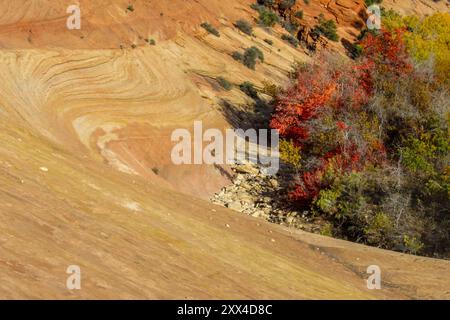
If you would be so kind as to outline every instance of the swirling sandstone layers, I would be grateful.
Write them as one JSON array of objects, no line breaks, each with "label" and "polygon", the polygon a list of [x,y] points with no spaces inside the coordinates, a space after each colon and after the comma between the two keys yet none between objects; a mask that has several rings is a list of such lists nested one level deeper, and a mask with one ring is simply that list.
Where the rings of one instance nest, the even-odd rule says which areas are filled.
[{"label": "swirling sandstone layers", "polygon": [[[136,1],[134,13],[126,12],[127,1],[80,1],[89,19],[81,31],[68,32],[64,27],[68,1],[40,1],[4,2],[0,3],[0,80],[0,298],[375,298],[448,297],[448,262],[407,256],[307,234],[268,224],[215,206],[177,191],[203,196],[224,182],[219,172],[209,166],[177,167],[170,163],[170,133],[174,128],[191,127],[194,120],[203,120],[206,126],[224,128],[228,124],[216,107],[221,97],[239,105],[247,100],[238,90],[219,93],[210,80],[221,75],[238,84],[248,79],[258,85],[266,78],[278,83],[285,80],[292,61],[308,59],[305,55],[283,43],[276,37],[256,28],[256,38],[250,38],[229,27],[221,28],[221,39],[206,35],[195,28],[200,21],[211,20],[229,23],[249,12],[247,1]],[[229,53],[255,44],[263,49],[267,60],[253,72],[233,61]],[[385,290],[375,292],[366,290],[364,277],[367,265],[376,263],[382,267]],[[74,292],[65,288],[66,268],[74,263],[82,269],[82,290]],[[157,46],[150,46],[142,39],[147,36],[157,38]],[[275,41],[273,48],[262,41],[266,36]],[[153,16],[147,16],[146,6],[151,9]],[[137,49],[129,47],[136,41]]]}]

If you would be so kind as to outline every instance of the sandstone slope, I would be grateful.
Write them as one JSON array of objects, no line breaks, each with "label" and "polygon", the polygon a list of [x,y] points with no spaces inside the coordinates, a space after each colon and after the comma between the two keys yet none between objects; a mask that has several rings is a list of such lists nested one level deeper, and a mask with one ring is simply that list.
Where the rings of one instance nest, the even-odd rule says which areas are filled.
[{"label": "sandstone slope", "polygon": [[[237,89],[227,92],[220,89],[215,79],[222,75],[235,84],[248,80],[261,87],[263,79],[284,85],[293,61],[308,61],[311,57],[279,40],[278,30],[271,34],[257,27],[254,38],[238,32],[231,24],[240,17],[252,18],[251,1],[228,1],[210,0],[132,1],[134,12],[127,11],[128,1],[81,1],[83,29],[70,31],[65,28],[66,10],[71,1],[20,0],[0,3],[0,195],[0,298],[351,298],[450,298],[449,262],[394,253],[309,234],[272,225],[202,201],[229,181],[222,171],[212,166],[174,166],[170,160],[170,134],[174,128],[192,128],[193,120],[202,120],[206,127],[228,128],[230,119],[224,116],[220,100],[225,99],[243,111],[250,99]],[[230,53],[254,45],[260,47],[266,56],[265,62],[252,71],[233,60]],[[369,264],[378,264],[383,272],[383,290],[370,291],[365,287],[366,269]],[[67,266],[76,264],[82,269],[82,291],[69,291],[65,286]],[[208,35],[198,24],[208,20],[220,29],[221,38]],[[144,42],[149,38],[156,39],[156,47]],[[265,38],[274,40],[273,47],[264,42]]]}]

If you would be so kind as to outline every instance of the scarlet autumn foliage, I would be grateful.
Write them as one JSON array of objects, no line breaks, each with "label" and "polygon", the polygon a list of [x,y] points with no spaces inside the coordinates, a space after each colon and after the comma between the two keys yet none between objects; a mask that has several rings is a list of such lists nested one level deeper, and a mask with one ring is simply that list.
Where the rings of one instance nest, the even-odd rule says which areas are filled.
[{"label": "scarlet autumn foliage", "polygon": [[279,130],[280,135],[287,139],[291,139],[300,144],[304,140],[308,138],[308,131],[307,127],[308,121],[316,117],[319,109],[323,106],[329,103],[336,90],[336,82],[337,74],[327,74],[327,70],[318,65],[314,65],[312,72],[303,72],[307,70],[299,70],[297,80],[278,101],[275,113],[271,121],[271,127]]},{"label": "scarlet autumn foliage", "polygon": [[403,38],[406,30],[402,29],[397,29],[392,32],[383,29],[380,34],[368,33],[361,43],[364,53],[363,61],[369,66],[369,70],[373,71],[375,70],[379,73],[383,74],[388,73],[393,73],[399,76],[409,74],[412,70],[412,65],[409,58]]},{"label": "scarlet autumn foliage", "polygon": [[[384,248],[450,258],[450,201],[450,173],[448,162],[450,150],[449,110],[450,92],[448,77],[438,77],[450,73],[443,60],[416,61],[415,55],[421,46],[405,48],[403,39],[422,39],[423,30],[411,28],[391,31],[367,32],[359,45],[363,53],[358,59],[350,62],[334,55],[324,56],[311,65],[303,65],[298,69],[290,87],[277,97],[270,127],[280,130],[282,141],[281,157],[294,173],[289,194],[292,203],[312,216],[326,222],[325,234]],[[450,56],[448,47],[442,46],[446,56]]]},{"label": "scarlet autumn foliage", "polygon": [[[299,69],[295,80],[291,87],[278,98],[271,122],[271,127],[279,130],[280,136],[301,148],[301,152],[309,154],[316,159],[314,167],[301,173],[299,180],[290,194],[290,198],[297,203],[308,205],[328,183],[326,176],[331,169],[335,174],[361,170],[368,165],[379,165],[384,161],[385,149],[382,141],[374,139],[368,144],[353,130],[351,121],[371,97],[374,91],[375,75],[386,74],[397,77],[406,76],[412,69],[402,38],[403,31],[390,32],[383,30],[379,36],[369,34],[360,45],[365,49],[363,55],[357,62],[333,65],[324,57],[317,63],[309,67],[304,66]],[[328,137],[328,141],[320,141],[324,136]]]}]

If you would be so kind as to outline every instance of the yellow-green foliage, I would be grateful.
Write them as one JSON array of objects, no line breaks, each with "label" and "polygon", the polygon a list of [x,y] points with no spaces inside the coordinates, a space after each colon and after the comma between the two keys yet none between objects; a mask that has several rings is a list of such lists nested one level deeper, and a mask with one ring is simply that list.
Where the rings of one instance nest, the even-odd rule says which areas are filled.
[{"label": "yellow-green foliage", "polygon": [[279,95],[281,91],[281,88],[275,84],[272,83],[268,81],[265,80],[262,82],[263,86],[262,92],[272,97],[275,97]]},{"label": "yellow-green foliage", "polygon": [[426,141],[420,140],[413,137],[409,137],[406,143],[406,146],[401,150],[402,154],[402,163],[410,170],[414,172],[420,171],[429,174],[433,174],[433,165],[427,160],[433,157],[434,152],[436,151],[436,147],[427,143]]},{"label": "yellow-green foliage", "polygon": [[372,220],[368,222],[367,226],[364,228],[364,232],[367,238],[369,243],[378,244],[384,244],[384,239],[383,239],[386,234],[390,234],[392,230],[393,225],[390,219],[386,214],[382,212],[378,212],[372,219]]},{"label": "yellow-green foliage", "polygon": [[325,189],[321,190],[318,196],[314,201],[313,205],[317,208],[321,210],[323,212],[327,214],[332,215],[337,212],[338,208],[337,207],[337,200],[341,194],[339,188],[334,188],[332,189]]},{"label": "yellow-green foliage", "polygon": [[295,167],[297,169],[300,165],[301,160],[300,147],[295,146],[293,142],[289,140],[280,140],[279,148],[280,150],[280,158],[287,163]]},{"label": "yellow-green foliage", "polygon": [[450,50],[449,46],[450,42],[450,13],[436,13],[421,19],[416,16],[411,16],[403,17],[388,10],[383,18],[383,26],[390,30],[401,28],[405,28],[409,31],[405,35],[406,44],[410,53],[417,61],[422,62],[432,57],[435,62],[435,68],[437,75],[441,81],[447,80],[450,69]]},{"label": "yellow-green foliage", "polygon": [[414,172],[420,171],[426,174],[436,174],[432,161],[447,154],[449,150],[449,146],[448,135],[441,130],[436,129],[433,133],[428,132],[421,134],[419,139],[411,136],[406,139],[405,146],[401,148],[402,164],[410,170]]},{"label": "yellow-green foliage", "polygon": [[416,254],[420,252],[423,249],[424,245],[422,242],[415,237],[409,237],[408,235],[404,235],[403,239],[404,245],[407,251],[408,252],[412,254]]},{"label": "yellow-green foliage", "polygon": [[326,223],[320,230],[320,234],[324,236],[332,237],[333,235],[333,225],[330,223]]},{"label": "yellow-green foliage", "polygon": [[450,199],[450,165],[447,165],[444,170],[444,174],[443,174],[442,178],[444,186],[444,190],[445,189],[449,199]]},{"label": "yellow-green foliage", "polygon": [[382,26],[388,30],[392,31],[393,30],[403,28],[405,27],[404,18],[394,10],[390,9],[391,10],[386,10],[382,11]]}]

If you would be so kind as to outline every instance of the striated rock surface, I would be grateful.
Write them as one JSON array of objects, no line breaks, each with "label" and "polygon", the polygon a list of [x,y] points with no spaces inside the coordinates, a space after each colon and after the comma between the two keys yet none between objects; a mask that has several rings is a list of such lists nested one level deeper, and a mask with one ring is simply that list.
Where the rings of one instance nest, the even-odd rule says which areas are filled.
[{"label": "striated rock surface", "polygon": [[[223,112],[219,107],[223,100],[245,112],[245,106],[253,102],[236,87],[242,82],[251,80],[259,89],[265,80],[284,86],[293,61],[310,61],[310,57],[281,41],[277,32],[271,33],[255,27],[255,37],[246,36],[234,29],[231,24],[240,18],[251,20],[254,15],[247,0],[210,0],[132,1],[134,10],[128,11],[129,0],[80,0],[83,19],[81,30],[69,31],[65,27],[69,0],[17,0],[0,2],[0,193],[0,298],[65,299],[251,299],[280,299],[325,298],[329,299],[448,298],[450,262],[401,254],[319,236],[284,226],[278,226],[206,201],[223,186],[230,185],[227,168],[202,165],[175,166],[170,160],[171,134],[174,128],[192,128],[193,120],[202,120],[205,127],[228,128],[237,114]],[[231,52],[257,45],[264,52],[265,62],[252,71],[230,57]],[[248,190],[232,208],[258,202],[258,216],[270,215],[274,204],[264,197],[255,202],[248,183],[242,178],[241,183]],[[383,290],[366,290],[366,268],[372,264],[380,265],[383,273]],[[70,291],[66,286],[69,265],[79,265],[82,275],[82,290]],[[198,24],[207,20],[220,30],[221,38],[207,34]],[[230,92],[216,85],[218,75],[226,78],[235,86]],[[272,190],[279,190],[276,182],[269,180]],[[272,47],[265,42],[266,38],[274,41]],[[305,8],[306,18],[314,15]],[[149,45],[148,38],[155,40],[156,45]]]}]

